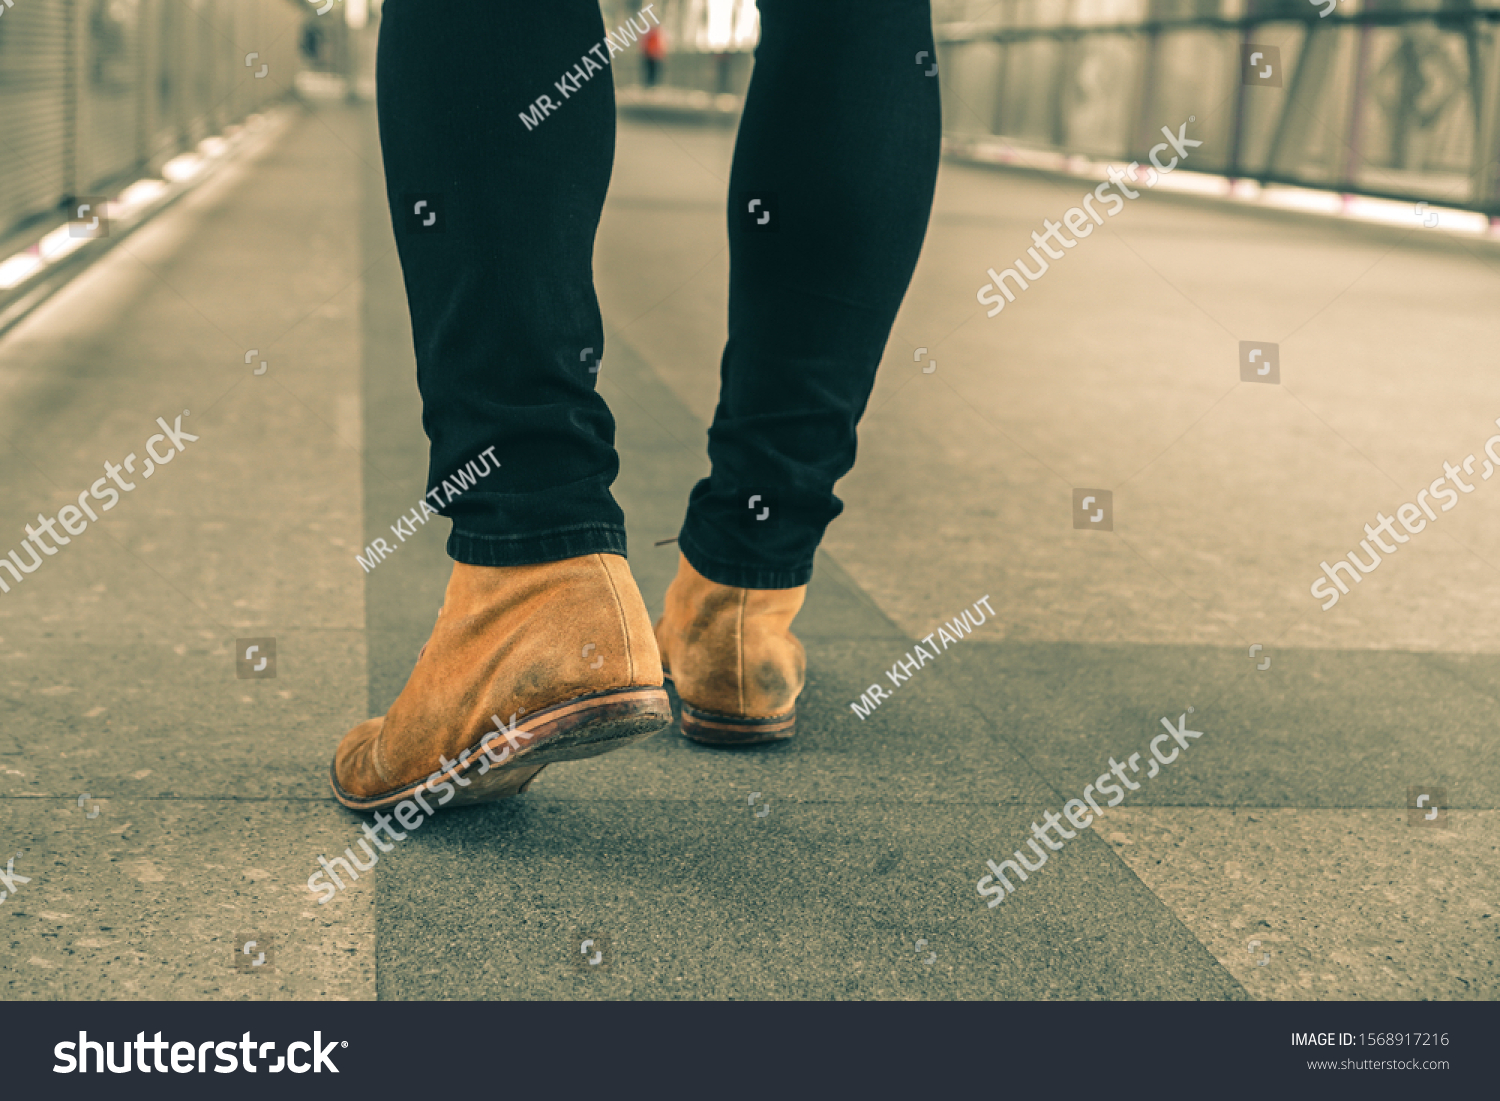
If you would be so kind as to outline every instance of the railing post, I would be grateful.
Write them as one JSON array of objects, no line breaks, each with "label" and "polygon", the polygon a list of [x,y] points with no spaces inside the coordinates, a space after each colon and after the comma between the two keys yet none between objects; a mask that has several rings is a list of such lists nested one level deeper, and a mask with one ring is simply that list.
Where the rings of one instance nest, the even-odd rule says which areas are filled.
[{"label": "railing post", "polygon": [[[994,84],[988,128],[997,136],[1003,133],[1006,121],[1005,115],[1006,103],[1005,98],[1008,69],[1013,49],[1012,42],[996,39],[997,55],[994,67]],[[959,49],[950,47],[950,56],[956,55]]]},{"label": "railing post", "polygon": [[1126,158],[1131,159],[1145,151],[1151,143],[1148,137],[1155,131],[1156,89],[1156,77],[1160,69],[1161,30],[1154,23],[1146,33],[1141,55],[1142,75],[1136,107],[1133,133],[1128,136],[1127,148],[1123,151]]},{"label": "railing post", "polygon": [[1354,80],[1349,116],[1349,134],[1340,187],[1344,193],[1357,191],[1357,177],[1363,151],[1362,142],[1364,131],[1364,109],[1368,80],[1369,60],[1373,27],[1369,24],[1363,23],[1358,26],[1358,42],[1355,65]]},{"label": "railing post", "polygon": [[1072,97],[1071,92],[1077,56],[1082,52],[1076,36],[1064,28],[1059,30],[1056,51],[1054,55],[1056,66],[1051,92],[1051,116],[1049,123],[1052,144],[1059,150],[1065,152],[1068,144],[1069,116]]},{"label": "railing post", "polygon": [[1285,91],[1281,116],[1278,120],[1266,161],[1266,172],[1270,177],[1287,179],[1300,176],[1313,123],[1317,114],[1316,110],[1333,69],[1337,47],[1337,28],[1307,21],[1295,69]]},{"label": "railing post", "polygon": [[1234,104],[1229,146],[1225,175],[1233,182],[1242,176],[1243,148],[1245,137],[1246,85],[1243,78],[1241,59],[1244,53],[1243,47],[1250,42],[1254,31],[1253,25],[1246,25],[1242,31],[1236,48],[1232,73],[1235,84]]},{"label": "railing post", "polygon": [[1488,50],[1482,52],[1486,55],[1486,70],[1483,76],[1483,92],[1477,126],[1472,176],[1471,201],[1476,208],[1493,215],[1500,211],[1500,198],[1497,194],[1497,159],[1500,155],[1500,32],[1494,22],[1487,22]]}]

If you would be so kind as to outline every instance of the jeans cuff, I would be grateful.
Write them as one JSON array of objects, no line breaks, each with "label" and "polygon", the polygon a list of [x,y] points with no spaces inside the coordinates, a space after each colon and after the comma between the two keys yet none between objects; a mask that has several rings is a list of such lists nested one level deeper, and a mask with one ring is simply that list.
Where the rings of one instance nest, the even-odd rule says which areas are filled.
[{"label": "jeans cuff", "polygon": [[626,556],[626,533],[623,528],[610,525],[582,524],[537,534],[499,536],[465,532],[455,529],[450,535],[446,548],[448,555],[456,561],[477,566],[500,567],[545,563],[597,553],[608,553]]},{"label": "jeans cuff", "polygon": [[813,572],[813,561],[788,569],[772,569],[761,566],[741,565],[721,561],[706,555],[688,532],[684,531],[679,535],[678,546],[684,556],[697,572],[709,580],[722,585],[750,589],[786,589],[804,586],[810,582]]}]

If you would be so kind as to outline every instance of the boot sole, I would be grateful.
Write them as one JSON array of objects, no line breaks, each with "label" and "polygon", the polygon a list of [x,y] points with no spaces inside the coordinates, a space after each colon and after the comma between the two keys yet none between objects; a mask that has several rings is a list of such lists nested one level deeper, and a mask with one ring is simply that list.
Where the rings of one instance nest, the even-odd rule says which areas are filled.
[{"label": "boot sole", "polygon": [[681,730],[686,737],[702,744],[726,746],[753,745],[788,739],[795,734],[796,708],[784,715],[765,718],[748,718],[698,710],[683,700],[681,706]]},{"label": "boot sole", "polygon": [[[788,739],[795,734],[796,707],[786,714],[767,718],[749,718],[701,710],[695,708],[682,699],[679,692],[678,697],[681,707],[680,728],[685,736],[701,744],[720,746],[737,746],[761,744]],[[664,667],[664,680],[676,690],[670,669]]]},{"label": "boot sole", "polygon": [[[456,806],[490,802],[520,794],[548,764],[585,759],[638,743],[671,725],[673,717],[669,699],[663,688],[631,688],[586,695],[535,712],[516,724],[511,736],[520,743],[498,767],[491,762],[482,776],[478,765],[490,759],[476,750],[490,731],[488,727],[473,738],[469,760],[442,773],[435,783],[465,778],[468,784],[455,784],[455,795],[444,804]],[[341,788],[331,762],[330,779],[335,796],[342,805],[358,811],[382,810],[421,792],[430,795],[427,778],[370,798],[352,795]],[[510,744],[504,735],[491,741],[491,749],[498,751]]]}]

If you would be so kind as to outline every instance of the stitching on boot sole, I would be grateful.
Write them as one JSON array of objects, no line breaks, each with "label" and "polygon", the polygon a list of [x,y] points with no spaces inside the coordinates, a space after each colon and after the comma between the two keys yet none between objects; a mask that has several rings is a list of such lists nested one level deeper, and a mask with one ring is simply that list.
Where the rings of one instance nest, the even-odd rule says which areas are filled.
[{"label": "stitching on boot sole", "polygon": [[795,705],[788,712],[770,716],[756,716],[734,715],[712,711],[683,701],[694,715],[715,719],[724,720],[743,725],[764,724],[783,720],[794,717],[796,713]]}]

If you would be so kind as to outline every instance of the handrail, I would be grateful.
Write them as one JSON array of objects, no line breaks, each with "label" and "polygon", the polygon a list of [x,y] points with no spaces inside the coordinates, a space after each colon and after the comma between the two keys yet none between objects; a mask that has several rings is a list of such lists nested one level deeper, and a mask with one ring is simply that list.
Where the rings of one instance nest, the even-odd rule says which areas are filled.
[{"label": "handrail", "polygon": [[[1199,126],[1214,126],[1216,150],[1206,146],[1199,164],[1226,176],[1404,200],[1421,200],[1498,215],[1500,207],[1500,8],[1329,13],[1309,2],[1305,11],[1287,8],[1237,17],[1193,16],[1122,22],[1003,26],[947,22],[936,29],[949,137],[958,141],[989,137],[1058,153],[1142,161],[1157,129],[1201,102]],[[1275,86],[1256,85],[1239,61],[1267,42],[1286,52]],[[1202,66],[1166,73],[1163,60],[1185,35],[1203,52]],[[1086,64],[1095,66],[1091,85],[1079,77]],[[1209,119],[1212,104],[1228,116]]]}]

